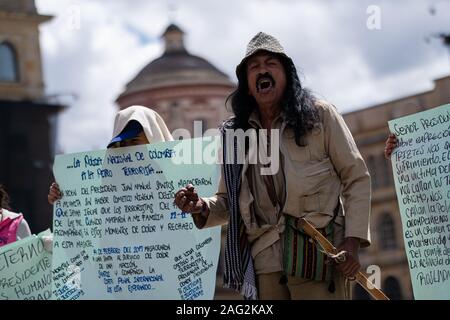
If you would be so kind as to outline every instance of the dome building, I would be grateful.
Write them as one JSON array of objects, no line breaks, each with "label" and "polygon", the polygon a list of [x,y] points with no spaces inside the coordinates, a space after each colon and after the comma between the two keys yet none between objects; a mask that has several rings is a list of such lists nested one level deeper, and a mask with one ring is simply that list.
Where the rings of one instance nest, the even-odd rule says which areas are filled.
[{"label": "dome building", "polygon": [[226,75],[206,60],[200,57],[190,54],[184,46],[184,32],[177,26],[171,23],[162,35],[165,42],[165,51],[160,57],[152,61],[146,66],[127,84],[124,92],[115,100],[121,109],[134,105],[142,105],[150,107],[159,113],[165,121],[170,131],[180,128],[185,128],[193,132],[193,121],[202,121],[203,131],[210,128],[216,128],[228,115],[225,105],[226,98],[233,90],[235,86]]}]

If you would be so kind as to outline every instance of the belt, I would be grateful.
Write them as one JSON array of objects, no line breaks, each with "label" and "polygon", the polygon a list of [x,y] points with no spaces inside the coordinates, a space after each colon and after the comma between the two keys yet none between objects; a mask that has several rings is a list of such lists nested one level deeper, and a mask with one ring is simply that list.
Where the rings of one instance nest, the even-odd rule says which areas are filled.
[{"label": "belt", "polygon": [[281,215],[276,225],[268,225],[270,224],[263,225],[255,231],[248,234],[248,239],[251,244],[251,252],[253,258],[259,253],[265,249],[269,247],[281,238],[280,234],[284,232],[285,228],[285,219],[284,215]]}]

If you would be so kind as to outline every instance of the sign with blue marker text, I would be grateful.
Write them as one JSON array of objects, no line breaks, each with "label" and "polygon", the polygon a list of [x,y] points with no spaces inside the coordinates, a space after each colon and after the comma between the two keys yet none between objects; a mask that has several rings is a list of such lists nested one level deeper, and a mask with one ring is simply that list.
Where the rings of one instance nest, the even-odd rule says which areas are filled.
[{"label": "sign with blue marker text", "polygon": [[396,190],[403,228],[403,234],[406,254],[408,259],[413,290],[415,299],[450,299],[450,129],[450,103],[443,106],[390,121],[389,125],[390,131],[398,137],[398,146],[394,151],[391,158]]},{"label": "sign with blue marker text", "polygon": [[51,263],[52,255],[44,249],[44,245],[40,237],[50,234],[49,229],[37,235],[32,235],[21,240],[11,243],[0,248],[0,300],[47,300],[51,298]]},{"label": "sign with blue marker text", "polygon": [[[173,203],[175,192],[190,183],[194,185],[200,196],[212,196],[217,190],[219,168],[215,161],[218,139],[211,137],[200,139],[184,140],[57,156],[54,165],[54,175],[64,196],[54,204],[53,294],[55,299],[212,299],[214,295],[217,265],[220,249],[220,227],[198,230],[189,214],[180,211]],[[204,154],[210,161],[192,161],[191,157]]]}]

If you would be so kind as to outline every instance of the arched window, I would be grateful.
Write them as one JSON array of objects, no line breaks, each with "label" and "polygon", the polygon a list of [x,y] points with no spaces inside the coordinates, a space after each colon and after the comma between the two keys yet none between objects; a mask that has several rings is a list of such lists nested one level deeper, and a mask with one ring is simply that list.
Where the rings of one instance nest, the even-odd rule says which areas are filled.
[{"label": "arched window", "polygon": [[368,158],[367,164],[369,172],[371,177],[372,187],[374,189],[378,189],[379,187],[379,179],[377,167],[377,162],[375,156],[370,155]]},{"label": "arched window", "polygon": [[18,82],[19,79],[18,74],[17,58],[16,53],[12,45],[6,42],[2,42],[4,43],[0,43],[0,81],[5,82]]},{"label": "arched window", "polygon": [[[202,136],[208,128],[208,123],[207,119],[203,118],[198,118],[193,121],[193,131],[194,135],[197,133],[201,132]],[[195,129],[197,125],[197,130],[195,130]]]},{"label": "arched window", "polygon": [[378,170],[381,182],[379,184],[384,187],[390,186],[392,183],[392,175],[391,168],[390,168],[388,160],[385,159],[384,156],[379,156],[378,158],[379,170]]},{"label": "arched window", "polygon": [[399,281],[394,277],[390,276],[385,279],[384,284],[384,290],[387,296],[392,300],[401,300],[403,299],[401,291],[401,289]]},{"label": "arched window", "polygon": [[371,176],[372,188],[375,189],[391,186],[393,181],[392,180],[392,174],[391,169],[387,160],[381,155],[369,155],[366,163]]},{"label": "arched window", "polygon": [[383,213],[380,218],[378,224],[378,231],[379,245],[382,250],[391,250],[397,248],[397,243],[395,225],[394,221],[389,213]]},{"label": "arched window", "polygon": [[175,101],[170,102],[168,106],[169,116],[173,122],[174,120],[175,124],[179,118],[181,113],[179,109],[180,105],[178,101],[175,100]]}]

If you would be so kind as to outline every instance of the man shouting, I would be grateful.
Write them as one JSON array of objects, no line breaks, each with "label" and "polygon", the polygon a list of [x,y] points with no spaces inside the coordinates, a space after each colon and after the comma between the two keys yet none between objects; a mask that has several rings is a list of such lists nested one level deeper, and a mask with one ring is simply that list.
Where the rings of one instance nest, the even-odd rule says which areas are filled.
[{"label": "man shouting", "polygon": [[[370,245],[369,217],[370,213],[370,178],[367,168],[343,119],[333,105],[316,99],[302,86],[292,59],[287,55],[277,39],[260,31],[249,43],[245,56],[236,69],[238,87],[230,96],[234,116],[222,125],[223,158],[222,173],[217,194],[208,198],[199,198],[192,184],[176,192],[175,202],[181,210],[191,213],[197,228],[204,228],[228,223],[228,231],[226,239],[224,281],[226,286],[238,290],[248,299],[350,299],[349,281],[359,270],[358,248]],[[298,226],[298,218],[304,218],[322,232],[346,256],[338,263],[325,255],[322,250]],[[269,133],[262,136],[256,142],[242,148],[227,134],[238,129]],[[251,163],[252,148],[260,148],[264,155],[274,151],[273,144],[277,144],[276,154],[269,154],[272,161],[280,159],[280,166],[261,162]],[[230,161],[243,155],[242,163]],[[268,165],[276,169],[267,174]],[[279,135],[270,135],[275,130]]]}]

